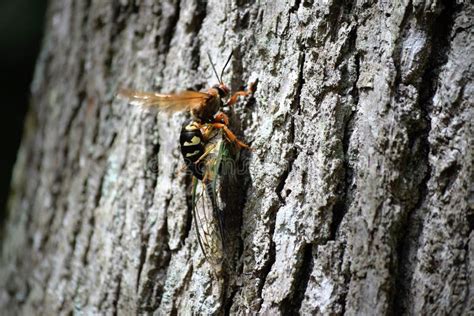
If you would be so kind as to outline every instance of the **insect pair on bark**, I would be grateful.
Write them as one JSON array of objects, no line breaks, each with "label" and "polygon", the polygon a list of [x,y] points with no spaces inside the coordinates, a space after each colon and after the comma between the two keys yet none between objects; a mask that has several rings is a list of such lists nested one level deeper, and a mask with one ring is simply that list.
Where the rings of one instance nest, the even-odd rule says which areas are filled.
[{"label": "insect pair on bark", "polygon": [[219,175],[226,160],[233,159],[232,153],[241,148],[249,149],[249,146],[238,139],[228,126],[229,122],[228,116],[222,111],[224,107],[231,107],[236,103],[239,97],[251,96],[256,90],[257,81],[250,84],[246,90],[238,91],[231,95],[229,87],[224,84],[222,77],[226,68],[232,57],[232,52],[224,65],[219,76],[210,56],[208,55],[211,65],[219,83],[209,88],[206,92],[186,91],[174,94],[164,94],[123,89],[119,92],[119,96],[127,100],[130,104],[142,106],[170,112],[189,111],[193,118],[183,124],[180,136],[181,151],[186,167],[193,175],[192,204],[192,211],[200,247],[206,258],[216,273],[221,274],[225,253],[224,224],[223,211],[218,190],[220,180]]}]

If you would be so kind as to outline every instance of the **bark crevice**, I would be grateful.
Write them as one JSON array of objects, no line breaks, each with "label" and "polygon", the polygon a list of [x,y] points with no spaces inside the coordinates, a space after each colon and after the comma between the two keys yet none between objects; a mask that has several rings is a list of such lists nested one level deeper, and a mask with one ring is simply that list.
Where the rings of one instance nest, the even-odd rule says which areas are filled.
[{"label": "bark crevice", "polygon": [[418,166],[413,169],[425,168],[425,174],[419,184],[418,198],[414,206],[410,208],[405,216],[401,221],[397,251],[397,267],[394,282],[393,310],[394,314],[409,312],[408,307],[412,298],[411,290],[415,263],[413,255],[420,245],[418,241],[422,233],[422,219],[428,210],[425,210],[425,203],[428,192],[428,183],[431,178],[431,167],[429,162],[430,144],[428,139],[431,128],[432,102],[439,83],[439,73],[447,61],[447,57],[450,50],[449,37],[454,24],[455,6],[451,1],[443,1],[443,8],[437,17],[433,17],[431,22],[425,21],[432,42],[429,53],[426,58],[422,78],[418,85],[419,94],[418,105],[422,114],[421,121],[422,129],[412,132],[410,143],[412,148],[418,140],[420,146]]},{"label": "bark crevice", "polygon": [[301,307],[312,271],[313,265],[313,244],[305,244],[302,248],[302,255],[300,260],[300,265],[296,274],[295,275],[295,283],[293,284],[293,288],[291,292],[279,305],[282,315],[298,315]]}]

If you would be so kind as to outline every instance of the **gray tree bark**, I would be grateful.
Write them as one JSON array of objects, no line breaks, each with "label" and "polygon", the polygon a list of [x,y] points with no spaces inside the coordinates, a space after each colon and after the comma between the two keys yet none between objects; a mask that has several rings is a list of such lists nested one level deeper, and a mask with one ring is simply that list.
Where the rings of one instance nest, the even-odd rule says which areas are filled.
[{"label": "gray tree bark", "polygon": [[[47,16],[46,35],[32,88],[32,101],[13,178],[8,220],[2,230],[0,284],[0,309],[8,314],[102,313],[107,314],[336,314],[363,315],[406,314],[474,314],[474,203],[472,182],[474,7],[471,1],[312,1],[213,1],[191,0],[95,1],[51,0]],[[235,108],[235,130],[255,151],[244,154],[244,176],[239,177],[227,229],[231,243],[228,256],[234,265],[224,280],[214,277],[198,246],[190,212],[190,177],[183,172],[178,141],[180,128],[187,114],[155,114],[129,105],[115,97],[120,86],[165,92],[206,88],[215,82],[206,54],[211,53],[220,68],[231,50],[235,53],[224,79],[234,90],[258,77],[260,82],[254,102],[241,101]]]}]

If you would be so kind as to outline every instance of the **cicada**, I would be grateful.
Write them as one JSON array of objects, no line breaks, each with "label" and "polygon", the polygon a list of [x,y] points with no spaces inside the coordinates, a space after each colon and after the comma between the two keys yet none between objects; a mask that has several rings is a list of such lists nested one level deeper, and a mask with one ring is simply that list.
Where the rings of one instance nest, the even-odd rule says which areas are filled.
[{"label": "cicada", "polygon": [[221,130],[215,130],[211,124],[204,127],[209,136],[205,145],[205,152],[199,159],[197,165],[201,173],[193,177],[192,202],[192,212],[195,224],[199,245],[205,257],[212,267],[214,271],[218,275],[222,273],[225,255],[225,242],[224,223],[225,219],[222,198],[220,191],[222,179],[221,173],[230,171],[222,169],[234,165],[229,163],[232,161],[232,148],[229,147],[229,143]]}]

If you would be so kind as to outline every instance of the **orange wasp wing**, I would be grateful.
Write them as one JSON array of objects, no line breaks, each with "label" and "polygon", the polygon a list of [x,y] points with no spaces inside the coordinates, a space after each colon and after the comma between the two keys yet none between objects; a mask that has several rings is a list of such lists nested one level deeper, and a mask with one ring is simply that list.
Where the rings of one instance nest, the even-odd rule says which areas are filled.
[{"label": "orange wasp wing", "polygon": [[128,89],[121,89],[118,94],[119,97],[126,100],[131,104],[151,108],[155,108],[161,111],[167,111],[171,112],[186,111],[205,104],[211,96],[208,94],[203,92],[189,91],[185,91],[175,94],[162,94],[150,92],[145,92]]}]

